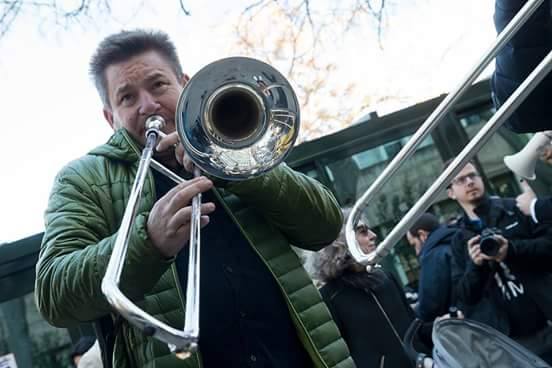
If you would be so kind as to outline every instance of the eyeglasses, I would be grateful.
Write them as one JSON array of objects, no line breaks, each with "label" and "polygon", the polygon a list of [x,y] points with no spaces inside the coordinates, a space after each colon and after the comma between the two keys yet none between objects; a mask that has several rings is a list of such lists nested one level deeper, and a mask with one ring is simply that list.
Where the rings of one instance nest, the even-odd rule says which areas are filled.
[{"label": "eyeglasses", "polygon": [[464,185],[468,182],[468,178],[471,181],[476,181],[474,180],[480,177],[480,175],[476,172],[472,172],[462,176],[458,177],[452,180],[451,183],[457,185]]}]

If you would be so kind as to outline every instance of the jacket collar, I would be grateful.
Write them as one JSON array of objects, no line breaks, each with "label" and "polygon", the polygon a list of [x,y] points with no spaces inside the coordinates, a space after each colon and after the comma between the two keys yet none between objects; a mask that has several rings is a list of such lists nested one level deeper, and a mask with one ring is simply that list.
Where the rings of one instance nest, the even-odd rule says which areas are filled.
[{"label": "jacket collar", "polygon": [[423,245],[418,258],[424,257],[423,256],[433,249],[442,246],[450,246],[452,238],[457,231],[457,227],[442,225],[430,233]]},{"label": "jacket collar", "polygon": [[[503,216],[509,212],[500,197],[490,196],[486,194],[482,201],[474,210],[474,211],[482,221],[482,226],[489,227],[489,226],[493,227],[501,220]],[[469,229],[472,222],[469,218],[465,212],[464,213],[463,222]]]},{"label": "jacket collar", "polygon": [[139,158],[141,149],[140,144],[133,139],[125,129],[118,129],[109,139],[106,143],[95,148],[89,152],[90,155],[103,156],[110,159],[127,162],[136,162]]}]

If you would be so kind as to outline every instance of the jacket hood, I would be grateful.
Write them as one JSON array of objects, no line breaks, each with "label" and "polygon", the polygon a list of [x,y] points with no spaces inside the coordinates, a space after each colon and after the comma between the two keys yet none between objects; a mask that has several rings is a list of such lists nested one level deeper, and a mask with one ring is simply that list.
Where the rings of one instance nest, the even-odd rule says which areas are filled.
[{"label": "jacket hood", "polygon": [[434,249],[443,246],[450,246],[453,237],[458,230],[457,228],[443,225],[439,227],[430,234],[423,246],[420,254],[420,258],[422,257]]}]

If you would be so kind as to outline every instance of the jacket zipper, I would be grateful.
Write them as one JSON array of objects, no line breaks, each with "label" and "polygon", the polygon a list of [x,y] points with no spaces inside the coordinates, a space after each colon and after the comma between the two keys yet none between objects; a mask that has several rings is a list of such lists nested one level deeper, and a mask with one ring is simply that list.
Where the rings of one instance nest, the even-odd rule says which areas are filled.
[{"label": "jacket zipper", "polygon": [[387,322],[391,328],[400,345],[402,346],[404,345],[399,333],[398,332],[393,325],[391,320],[388,315],[385,311],[374,292],[370,291],[372,290],[367,289],[366,291],[371,294]]}]

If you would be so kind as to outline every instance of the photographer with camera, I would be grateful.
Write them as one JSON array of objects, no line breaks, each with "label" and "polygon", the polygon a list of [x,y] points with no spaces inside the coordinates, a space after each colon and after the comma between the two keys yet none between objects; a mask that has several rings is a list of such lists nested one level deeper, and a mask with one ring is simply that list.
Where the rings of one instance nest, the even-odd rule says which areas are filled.
[{"label": "photographer with camera", "polygon": [[489,325],[511,337],[552,364],[552,328],[549,323],[552,319],[552,276],[550,262],[552,258],[552,227],[533,223],[529,217],[523,215],[516,206],[515,198],[489,197],[485,192],[485,187],[482,179],[474,164],[468,163],[452,181],[447,192],[448,196],[460,205],[465,215],[456,223],[460,230],[453,239],[451,246],[452,255],[451,274],[453,289],[453,300],[460,309],[464,311],[466,317]]}]

